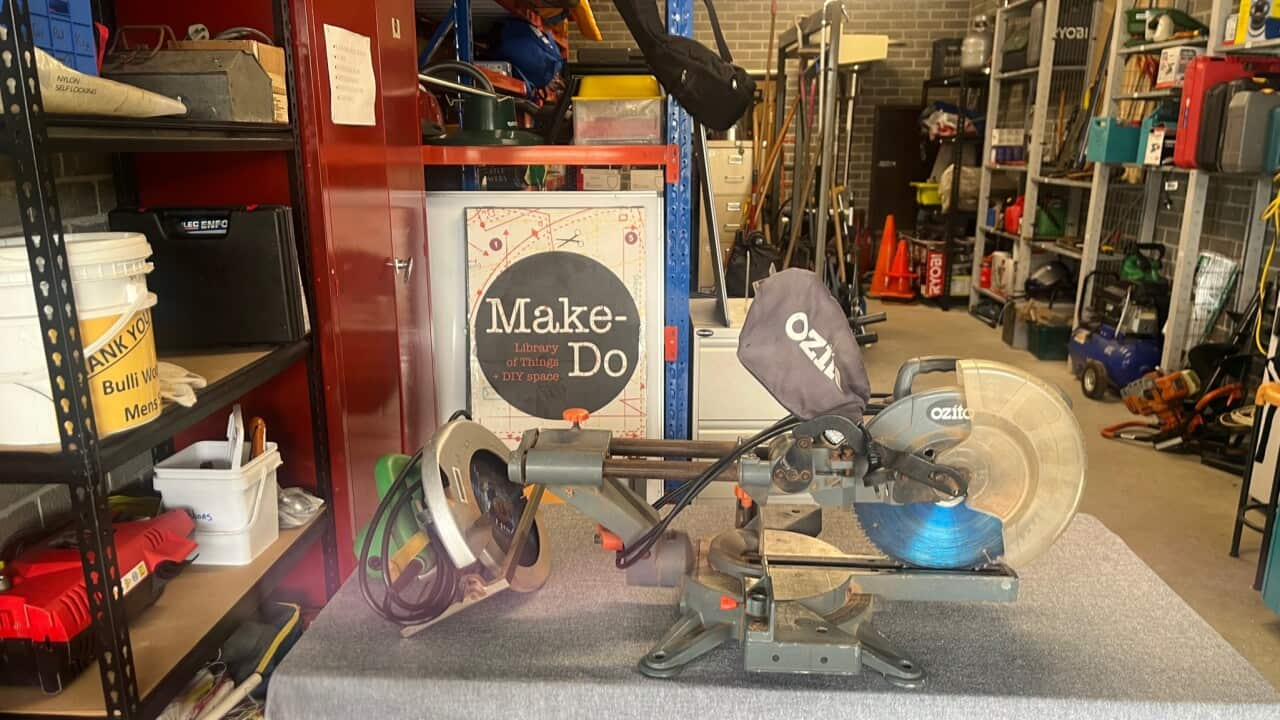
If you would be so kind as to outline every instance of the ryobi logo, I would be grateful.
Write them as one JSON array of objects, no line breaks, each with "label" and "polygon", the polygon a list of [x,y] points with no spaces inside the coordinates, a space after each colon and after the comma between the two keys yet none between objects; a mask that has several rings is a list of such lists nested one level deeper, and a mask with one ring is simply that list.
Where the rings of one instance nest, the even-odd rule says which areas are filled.
[{"label": "ryobi logo", "polygon": [[801,349],[810,359],[818,370],[840,387],[840,374],[835,362],[834,352],[826,339],[810,326],[808,315],[803,312],[796,312],[789,317],[784,325],[787,336],[798,344]]},{"label": "ryobi logo", "polygon": [[1080,40],[1088,38],[1088,28],[1083,26],[1068,26],[1066,27],[1058,27],[1055,32],[1055,40]]},{"label": "ryobi logo", "polygon": [[943,423],[950,422],[960,422],[972,420],[974,414],[972,410],[958,404],[950,405],[934,405],[928,409],[928,416],[930,420]]}]

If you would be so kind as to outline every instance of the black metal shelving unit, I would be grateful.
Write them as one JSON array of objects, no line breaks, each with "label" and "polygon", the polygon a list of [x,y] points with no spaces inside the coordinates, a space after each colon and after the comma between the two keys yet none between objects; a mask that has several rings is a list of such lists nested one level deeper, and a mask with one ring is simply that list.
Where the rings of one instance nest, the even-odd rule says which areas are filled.
[{"label": "black metal shelving unit", "polygon": [[[966,147],[978,147],[977,165],[981,163],[982,133],[964,134],[964,123],[970,108],[984,108],[991,75],[986,72],[961,72],[955,75],[927,79],[923,82],[922,97],[922,106],[928,109],[931,96],[946,92],[956,91],[960,123],[959,133],[955,137],[939,139],[933,142],[953,146],[952,161],[952,178],[948,209],[941,214],[943,250],[945,258],[943,285],[943,292],[938,298],[921,298],[943,310],[949,310],[952,305],[951,285],[958,240],[964,237],[971,222],[976,222],[973,212],[959,210],[961,177]],[[970,103],[971,93],[976,95]]]},{"label": "black metal shelving unit", "polygon": [[[279,151],[287,155],[292,206],[302,277],[312,278],[296,87],[288,0],[272,0],[276,37],[285,48],[290,125],[271,125],[49,116],[44,115],[26,0],[10,0],[0,15],[0,145],[13,159],[19,205],[50,382],[62,446],[20,451],[0,447],[0,483],[62,484],[68,486],[91,615],[101,693],[100,710],[72,704],[72,693],[84,701],[92,673],[87,671],[59,695],[43,697],[37,688],[0,688],[0,705],[5,715],[101,717],[126,720],[156,716],[290,568],[318,540],[323,546],[326,591],[331,595],[339,585],[333,516],[327,510],[301,530],[289,531],[254,564],[236,569],[191,568],[171,584],[165,598],[182,587],[200,603],[203,592],[194,582],[214,582],[223,590],[213,614],[199,624],[186,617],[170,619],[190,636],[171,644],[174,657],[159,670],[150,656],[142,692],[126,615],[107,502],[109,470],[149,450],[157,460],[172,452],[171,438],[280,374],[298,361],[306,360],[317,491],[327,502],[332,498],[323,383],[318,345],[313,340],[205,356],[222,369],[191,408],[171,406],[148,425],[104,440],[97,435],[50,156],[51,152],[83,150],[101,153]],[[171,637],[176,633],[153,629],[162,619],[153,612],[139,618],[146,631]],[[117,157],[117,184],[127,187],[133,180]],[[111,5],[95,2],[95,14],[110,25]],[[304,282],[310,317],[317,317],[313,289]]]}]

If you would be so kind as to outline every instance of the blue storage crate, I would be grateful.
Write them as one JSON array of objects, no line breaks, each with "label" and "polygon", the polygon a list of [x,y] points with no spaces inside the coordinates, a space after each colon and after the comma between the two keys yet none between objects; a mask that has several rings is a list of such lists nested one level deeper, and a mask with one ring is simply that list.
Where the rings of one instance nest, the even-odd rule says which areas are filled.
[{"label": "blue storage crate", "polygon": [[[28,0],[28,8],[35,45],[69,67],[86,74],[97,76],[97,34],[95,29],[90,0]],[[0,8],[4,2],[0,0]]]},{"label": "blue storage crate", "polygon": [[50,35],[50,24],[48,18],[31,15],[30,20],[34,41],[37,47],[46,48],[52,47],[52,43]]},{"label": "blue storage crate", "polygon": [[74,56],[75,64],[72,68],[86,75],[92,75],[96,76],[98,73],[98,66],[96,57],[80,55],[78,54]]},{"label": "blue storage crate", "polygon": [[72,52],[72,38],[71,23],[63,20],[50,18],[49,22],[51,42],[50,47],[45,49],[48,50],[68,52]]},{"label": "blue storage crate", "polygon": [[1138,157],[1140,141],[1140,131],[1137,126],[1122,123],[1114,118],[1105,117],[1092,119],[1089,131],[1086,158],[1089,162],[1112,163],[1134,163]]},{"label": "blue storage crate", "polygon": [[96,58],[96,52],[95,31],[93,25],[72,24],[72,51],[78,56],[84,56],[92,58]]}]

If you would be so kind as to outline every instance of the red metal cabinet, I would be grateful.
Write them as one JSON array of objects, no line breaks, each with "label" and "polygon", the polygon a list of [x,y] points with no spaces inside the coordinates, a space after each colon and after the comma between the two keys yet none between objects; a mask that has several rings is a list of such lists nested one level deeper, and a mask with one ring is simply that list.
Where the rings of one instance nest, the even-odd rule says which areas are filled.
[{"label": "red metal cabinet", "polygon": [[[341,0],[310,0],[293,5],[299,93],[299,121],[304,131],[304,170],[309,202],[319,317],[315,323],[322,344],[341,572],[345,575],[352,569],[353,557],[348,551],[359,528],[368,520],[377,502],[371,471],[377,458],[388,452],[415,449],[422,444],[435,414],[426,301],[425,222],[422,170],[411,129],[417,127],[416,97],[407,89],[410,83],[416,92],[412,3],[408,0],[380,1],[372,5]],[[324,24],[334,25],[371,38],[373,67],[379,86],[375,126],[334,125],[331,118]],[[414,261],[407,283],[395,266],[396,258]],[[401,38],[393,38],[392,17],[399,20]]]},{"label": "red metal cabinet", "polygon": [[[377,0],[373,4],[340,0],[296,0],[290,4],[298,111],[295,118],[303,138],[302,160],[317,311],[312,324],[321,347],[326,394],[327,426],[340,571],[344,577],[354,567],[353,539],[378,503],[371,473],[374,463],[383,453],[417,450],[434,428],[436,414],[430,338],[422,161],[416,101],[416,40],[412,0]],[[267,152],[236,155],[235,162],[222,163],[216,154],[143,154],[135,157],[140,201],[146,205],[289,203],[287,155]],[[331,120],[324,28],[327,23],[370,37],[373,67],[378,89],[375,126],[336,126]],[[299,366],[245,400],[270,421],[273,438],[282,442],[292,483],[308,485],[312,448],[305,378]],[[175,3],[164,0],[116,0],[116,18],[120,24],[168,24],[180,33],[191,23],[204,22],[215,32],[236,25],[249,25],[273,35],[271,3],[266,0],[230,0],[220,3]],[[396,259],[413,263],[407,278],[393,267]]]},{"label": "red metal cabinet", "polygon": [[431,350],[431,323],[427,277],[426,216],[423,167],[421,159],[421,128],[418,113],[417,44],[414,29],[414,3],[410,0],[376,0],[378,45],[382,71],[379,78],[380,99],[385,128],[387,181],[389,193],[391,240],[395,258],[403,268],[395,281],[401,384],[403,446],[409,450],[422,446],[436,425],[433,356]]}]

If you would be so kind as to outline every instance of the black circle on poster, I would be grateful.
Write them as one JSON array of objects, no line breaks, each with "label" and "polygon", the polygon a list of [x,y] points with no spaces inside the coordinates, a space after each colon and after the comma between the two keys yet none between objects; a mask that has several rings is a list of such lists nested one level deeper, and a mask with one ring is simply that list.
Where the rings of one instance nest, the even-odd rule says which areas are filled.
[{"label": "black circle on poster", "polygon": [[522,412],[539,418],[559,420],[565,408],[580,408],[596,412],[616,398],[637,370],[640,343],[640,319],[636,303],[624,284],[608,267],[589,257],[573,253],[551,251],[523,258],[502,271],[493,281],[480,301],[475,314],[473,340],[476,356],[488,382],[503,399]]}]

